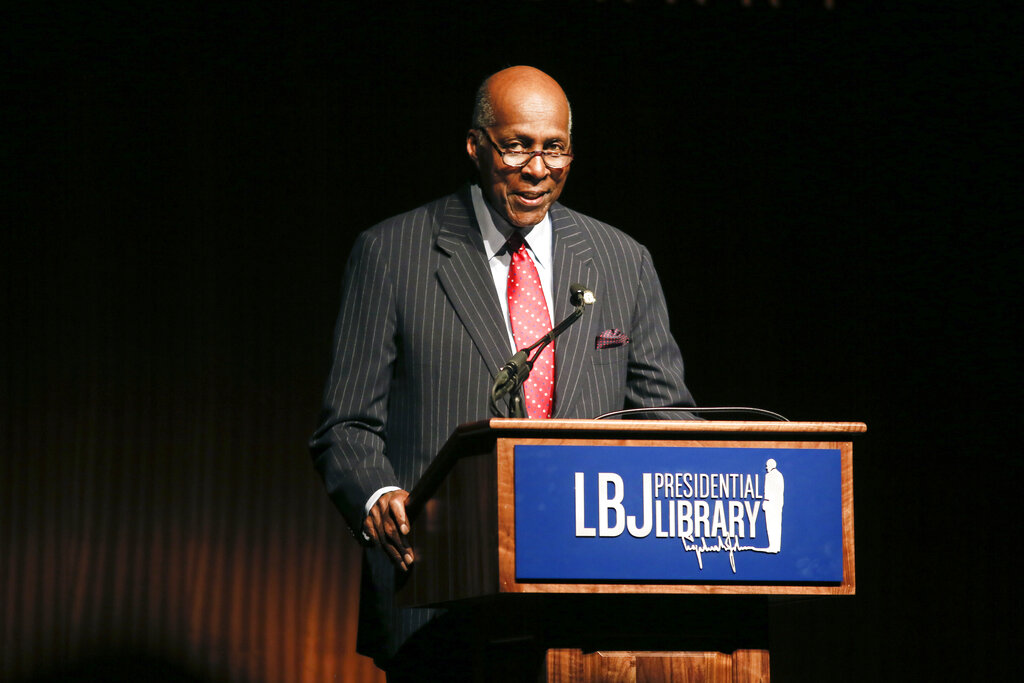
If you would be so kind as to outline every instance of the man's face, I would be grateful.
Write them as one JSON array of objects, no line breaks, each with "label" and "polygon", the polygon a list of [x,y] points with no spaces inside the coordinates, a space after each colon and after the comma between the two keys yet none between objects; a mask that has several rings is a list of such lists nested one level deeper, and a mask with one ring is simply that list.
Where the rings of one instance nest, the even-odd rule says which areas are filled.
[{"label": "man's face", "polygon": [[471,130],[467,138],[467,151],[479,170],[482,191],[495,209],[511,224],[518,227],[526,227],[538,224],[561,194],[569,169],[548,169],[541,156],[535,156],[523,168],[505,166],[500,157],[501,151],[569,151],[569,119],[568,106],[563,94],[550,88],[529,89],[528,84],[519,83],[512,87],[496,87],[491,90],[496,123],[485,131],[500,149],[485,136]]}]

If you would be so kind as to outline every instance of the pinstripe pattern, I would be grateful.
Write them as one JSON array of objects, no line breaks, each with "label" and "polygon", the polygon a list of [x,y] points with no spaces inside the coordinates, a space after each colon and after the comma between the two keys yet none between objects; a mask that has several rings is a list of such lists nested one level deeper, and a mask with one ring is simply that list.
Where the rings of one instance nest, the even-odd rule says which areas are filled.
[{"label": "pinstripe pattern", "polygon": [[[311,442],[312,456],[329,494],[353,530],[360,529],[364,502],[381,486],[397,484],[408,491],[458,423],[487,418],[489,385],[509,354],[506,331],[467,187],[460,192],[379,224],[359,236],[346,267],[341,308],[335,332],[334,363],[326,386],[321,424]],[[583,282],[594,291],[599,301],[558,341],[554,417],[586,418],[623,407],[694,405],[683,381],[682,357],[669,331],[665,300],[646,248],[610,226],[556,204],[550,209],[554,240],[555,320],[570,314],[569,284]],[[384,554],[373,548],[367,554],[361,610],[360,651],[378,657],[387,656],[432,614],[428,610],[391,611],[392,568]],[[598,350],[594,342],[601,331],[617,327],[633,340],[628,346]]]}]

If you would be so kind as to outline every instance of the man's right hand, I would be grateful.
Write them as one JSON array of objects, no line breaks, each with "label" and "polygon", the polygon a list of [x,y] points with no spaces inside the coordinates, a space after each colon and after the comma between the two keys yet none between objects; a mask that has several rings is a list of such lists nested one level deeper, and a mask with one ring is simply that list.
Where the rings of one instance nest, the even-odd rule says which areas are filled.
[{"label": "man's right hand", "polygon": [[408,539],[410,528],[405,509],[405,504],[409,494],[403,490],[393,490],[380,496],[367,515],[363,524],[364,531],[371,541],[380,545],[396,566],[403,571],[407,571],[409,567],[414,561],[414,555]]}]

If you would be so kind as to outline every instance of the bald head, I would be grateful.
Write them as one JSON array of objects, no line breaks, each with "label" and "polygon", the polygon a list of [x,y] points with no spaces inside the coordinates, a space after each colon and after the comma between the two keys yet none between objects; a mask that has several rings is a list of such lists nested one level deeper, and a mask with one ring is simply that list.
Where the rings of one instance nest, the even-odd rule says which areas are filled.
[{"label": "bald head", "polygon": [[514,66],[495,73],[484,81],[476,93],[471,129],[494,127],[498,121],[498,114],[495,108],[511,102],[518,103],[525,108],[550,110],[553,105],[566,117],[568,130],[571,134],[572,122],[571,107],[562,89],[556,81],[541,70],[528,66]]}]

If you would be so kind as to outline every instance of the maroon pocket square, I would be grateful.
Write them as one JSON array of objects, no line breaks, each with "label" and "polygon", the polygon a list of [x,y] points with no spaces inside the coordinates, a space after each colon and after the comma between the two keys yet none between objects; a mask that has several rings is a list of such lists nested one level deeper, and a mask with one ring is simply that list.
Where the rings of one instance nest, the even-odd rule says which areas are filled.
[{"label": "maroon pocket square", "polygon": [[595,349],[602,349],[618,347],[630,343],[631,339],[623,333],[618,328],[602,331],[596,338]]}]

